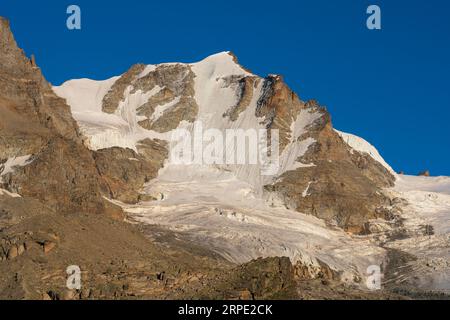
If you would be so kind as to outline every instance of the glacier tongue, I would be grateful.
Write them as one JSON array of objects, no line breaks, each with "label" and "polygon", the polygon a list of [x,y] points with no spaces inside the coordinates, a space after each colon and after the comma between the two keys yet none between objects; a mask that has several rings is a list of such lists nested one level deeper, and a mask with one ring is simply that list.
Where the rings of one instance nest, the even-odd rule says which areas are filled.
[{"label": "glacier tongue", "polygon": [[328,229],[322,220],[290,210],[261,198],[249,184],[237,179],[232,173],[210,167],[189,168],[172,166],[161,170],[160,175],[146,186],[146,192],[150,194],[162,194],[162,200],[142,203],[135,205],[122,205],[134,220],[141,222],[163,226],[177,232],[181,232],[198,243],[205,243],[225,258],[236,263],[242,263],[260,257],[283,256],[290,257],[293,262],[300,261],[311,267],[311,273],[319,269],[318,258],[337,271],[344,271],[342,280],[352,282],[356,275],[364,275],[368,266],[384,262],[384,250],[375,245],[369,237],[352,237],[341,231]]}]

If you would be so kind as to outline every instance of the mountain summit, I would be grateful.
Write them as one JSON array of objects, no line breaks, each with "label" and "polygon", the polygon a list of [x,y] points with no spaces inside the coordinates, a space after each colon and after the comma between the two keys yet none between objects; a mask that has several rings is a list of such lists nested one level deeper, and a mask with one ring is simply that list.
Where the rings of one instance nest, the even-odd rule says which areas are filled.
[{"label": "mountain summit", "polygon": [[[279,130],[279,170],[270,177],[261,176],[260,168],[253,166],[240,166],[224,165],[221,170],[231,171],[236,178],[249,185],[258,194],[265,193],[278,198],[287,207],[322,218],[328,223],[336,225],[355,233],[365,232],[364,225],[370,219],[378,218],[377,209],[388,201],[382,194],[382,188],[392,186],[395,179],[394,174],[381,157],[372,157],[369,144],[360,139],[360,145],[354,148],[346,142],[355,142],[349,136],[333,130],[329,113],[314,101],[304,102],[285,84],[280,76],[272,75],[262,78],[250,73],[238,64],[235,56],[227,51],[210,56],[199,62],[190,64],[174,63],[155,65],[135,65],[122,75],[104,81],[72,80],[53,88],[57,95],[66,99],[82,131],[87,138],[87,144],[91,150],[107,149],[113,147],[130,149],[142,156],[147,153],[144,149],[150,144],[157,144],[162,147],[162,142],[168,143],[174,131],[181,128],[193,133],[195,121],[201,122],[203,130],[214,129],[224,132],[230,129],[256,129]],[[199,169],[202,173],[205,168],[191,168],[189,170],[192,175]],[[174,166],[166,165],[164,170],[170,172]],[[308,197],[303,196],[304,189],[308,189]],[[178,168],[182,177],[183,168]]]}]

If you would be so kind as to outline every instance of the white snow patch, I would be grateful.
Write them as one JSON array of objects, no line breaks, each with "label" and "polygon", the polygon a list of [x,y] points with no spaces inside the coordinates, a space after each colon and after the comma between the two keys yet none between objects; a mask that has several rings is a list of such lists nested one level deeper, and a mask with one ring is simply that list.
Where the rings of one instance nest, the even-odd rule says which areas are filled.
[{"label": "white snow patch", "polygon": [[307,132],[307,128],[322,115],[318,112],[312,112],[308,110],[301,110],[296,119],[292,122],[290,127],[291,135],[290,142],[283,151],[280,156],[280,168],[278,172],[278,176],[288,171],[292,171],[301,168],[305,168],[315,166],[314,163],[305,164],[298,161],[297,160],[305,154],[310,146],[316,142],[313,138],[309,137],[303,140],[299,140],[302,135]]},{"label": "white snow patch", "polygon": [[99,120],[103,120],[111,115],[102,112],[102,103],[103,99],[113,85],[121,76],[117,76],[106,80],[99,81],[88,79],[76,79],[67,81],[60,86],[54,86],[53,89],[56,94],[62,98],[66,99],[67,103],[71,108],[72,113],[77,121],[79,119],[83,121],[88,120],[94,123]]},{"label": "white snow patch", "polygon": [[406,224],[415,225],[432,225],[434,229],[435,233],[444,234],[450,234],[450,177],[429,177],[415,176],[399,175],[396,183],[395,190],[399,192],[409,203],[408,210],[405,210],[407,217]]},{"label": "white snow patch", "polygon": [[0,195],[4,195],[15,198],[19,198],[21,197],[20,195],[16,193],[12,193],[7,190],[0,188]]},{"label": "white snow patch", "polygon": [[137,79],[140,79],[145,77],[146,76],[151,72],[152,72],[156,69],[157,65],[147,65],[144,69],[137,77]]},{"label": "white snow patch", "polygon": [[319,112],[312,112],[308,110],[301,110],[296,119],[292,123],[290,127],[291,135],[291,142],[293,142],[297,141],[300,136],[307,132],[307,127],[312,124],[323,115]]},{"label": "white snow patch", "polygon": [[[119,77],[114,77],[104,81],[96,81],[87,79],[71,80],[58,87],[53,87],[54,92],[60,97],[65,98],[71,109],[73,117],[79,125],[81,130],[89,139],[87,143],[90,149],[95,150],[117,146],[115,147],[129,148],[136,151],[136,143],[146,138],[154,138],[167,139],[167,135],[163,135],[159,133],[146,130],[139,126],[138,123],[143,118],[136,115],[136,109],[146,103],[149,98],[162,89],[157,86],[148,92],[144,93],[140,90],[132,93],[133,87],[129,86],[125,89],[124,97],[114,114],[109,114],[102,111],[102,103],[105,96]],[[146,71],[150,71],[151,67]]]},{"label": "white snow patch", "polygon": [[171,109],[173,107],[180,102],[180,97],[177,97],[171,101],[167,103],[162,105],[158,105],[155,109],[155,110],[150,119],[150,121],[154,122],[160,118],[166,111]]},{"label": "white snow patch", "polygon": [[309,194],[308,192],[310,187],[310,186],[313,182],[311,181],[309,182],[308,183],[308,184],[306,188],[302,193],[302,197],[304,198],[310,195]]},{"label": "white snow patch", "polygon": [[297,141],[293,142],[287,146],[280,156],[280,167],[278,173],[280,175],[288,171],[292,171],[301,168],[315,166],[315,164],[305,164],[297,161],[298,158],[303,156],[307,151],[310,146],[316,142],[314,138],[309,137],[306,139],[301,141]]},{"label": "white snow patch", "polygon": [[27,155],[23,156],[15,157],[8,158],[6,162],[2,164],[0,164],[0,179],[1,181],[1,177],[9,173],[13,172],[16,167],[22,167],[27,165],[31,163],[32,162],[31,157],[31,155]]},{"label": "white snow patch", "polygon": [[416,191],[422,191],[427,192],[440,193],[450,195],[450,177],[443,176],[437,177],[414,176],[404,175],[398,175],[398,178],[396,182],[396,189],[401,192]]}]

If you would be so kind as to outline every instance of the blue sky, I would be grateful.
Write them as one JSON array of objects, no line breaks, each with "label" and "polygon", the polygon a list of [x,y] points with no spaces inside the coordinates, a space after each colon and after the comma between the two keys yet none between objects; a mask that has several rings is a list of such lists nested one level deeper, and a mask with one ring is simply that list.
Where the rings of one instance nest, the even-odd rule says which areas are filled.
[{"label": "blue sky", "polygon": [[[104,79],[124,72],[134,63],[193,62],[220,51],[231,50],[237,55],[241,64],[262,76],[272,73],[281,74],[290,86],[304,100],[315,98],[330,110],[335,128],[362,136],[376,146],[384,157],[397,171],[401,170],[413,174],[428,168],[433,175],[450,175],[450,2],[445,0],[370,0],[247,1],[243,0],[212,1],[149,1],[139,0],[117,1],[90,0],[54,1],[46,0],[34,1],[0,0],[0,14],[10,19],[17,41],[27,54],[34,54],[47,79],[55,85],[72,78]],[[82,31],[69,31],[66,27],[66,8],[71,4],[80,5],[82,12]],[[371,4],[380,5],[382,12],[382,31],[371,31],[366,28],[366,9]]]}]

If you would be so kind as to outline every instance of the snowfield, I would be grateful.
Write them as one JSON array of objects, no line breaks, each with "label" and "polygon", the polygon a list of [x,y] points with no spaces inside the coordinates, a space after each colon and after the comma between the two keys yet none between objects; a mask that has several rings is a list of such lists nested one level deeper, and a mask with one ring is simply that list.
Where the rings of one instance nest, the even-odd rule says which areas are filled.
[{"label": "snowfield", "polygon": [[[418,260],[409,262],[405,267],[409,268],[408,272],[399,275],[401,281],[408,281],[425,290],[438,290],[450,294],[450,177],[422,177],[399,175],[397,181],[395,189],[399,196],[407,200],[408,204],[403,211],[404,226],[410,237],[389,242],[385,247],[401,250],[415,256]],[[429,235],[424,235],[423,231],[424,227],[431,231]]]},{"label": "snowfield", "polygon": [[146,193],[163,196],[163,200],[123,206],[133,219],[145,223],[156,224],[177,232],[182,232],[199,243],[204,243],[229,260],[236,263],[243,263],[259,257],[282,256],[290,257],[293,262],[301,261],[311,265],[311,273],[317,272],[319,267],[317,258],[326,263],[335,270],[344,271],[343,279],[351,282],[356,274],[365,274],[368,266],[382,263],[384,258],[384,250],[378,247],[369,237],[352,237],[340,230],[332,230],[326,227],[322,220],[287,209],[272,199],[263,199],[253,186],[240,180],[230,173],[214,168],[188,168],[186,177],[186,168],[177,168],[172,166],[162,170],[159,177],[146,186]]}]

